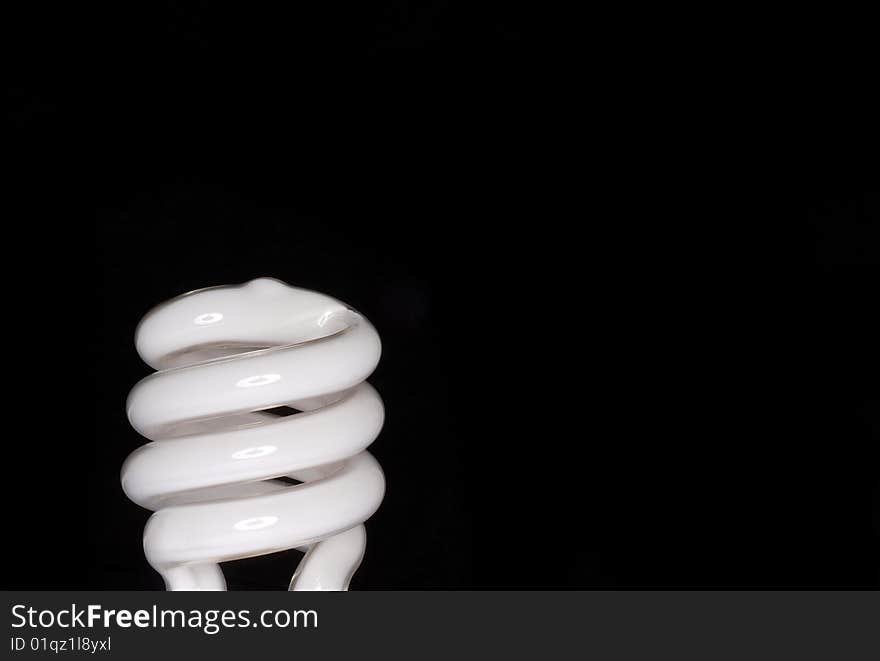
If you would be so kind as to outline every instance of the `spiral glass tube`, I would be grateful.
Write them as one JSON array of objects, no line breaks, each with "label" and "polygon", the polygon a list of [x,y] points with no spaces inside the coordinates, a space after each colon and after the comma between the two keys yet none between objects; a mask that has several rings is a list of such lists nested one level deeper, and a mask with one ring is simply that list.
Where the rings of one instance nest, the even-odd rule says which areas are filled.
[{"label": "spiral glass tube", "polygon": [[122,486],[131,500],[153,511],[143,534],[147,561],[162,575],[169,590],[224,590],[226,585],[219,563],[294,548],[306,552],[290,582],[290,590],[345,590],[363,556],[366,542],[364,522],[378,509],[384,494],[384,476],[376,460],[366,451],[383,426],[384,410],[380,397],[365,380],[377,365],[382,350],[377,332],[363,316],[329,296],[290,286],[276,279],[260,278],[241,285],[214,287],[190,292],[158,306],[145,315],[136,332],[136,347],[143,360],[158,371],[134,385],[126,408],[131,425],[150,441],[129,455],[122,469]]}]

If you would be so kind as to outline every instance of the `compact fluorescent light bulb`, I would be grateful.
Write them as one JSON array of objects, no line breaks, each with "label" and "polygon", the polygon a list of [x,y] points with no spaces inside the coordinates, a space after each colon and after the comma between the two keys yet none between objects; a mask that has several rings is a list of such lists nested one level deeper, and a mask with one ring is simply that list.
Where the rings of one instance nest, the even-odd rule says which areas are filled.
[{"label": "compact fluorescent light bulb", "polygon": [[378,364],[382,345],[374,328],[363,316],[331,297],[290,286],[276,279],[260,278],[241,285],[214,287],[190,292],[157,306],[144,317],[136,332],[136,347],[143,360],[158,371],[136,384],[128,397],[127,412],[134,429],[151,441],[133,452],[122,467],[122,485],[129,498],[154,512],[144,530],[144,548],[148,561],[162,576],[169,590],[224,590],[226,586],[219,562],[296,548],[306,552],[290,583],[290,590],[345,590],[363,557],[366,537],[363,522],[378,509],[384,494],[384,477],[378,462],[364,449],[378,436],[385,415],[380,397],[365,380]]}]

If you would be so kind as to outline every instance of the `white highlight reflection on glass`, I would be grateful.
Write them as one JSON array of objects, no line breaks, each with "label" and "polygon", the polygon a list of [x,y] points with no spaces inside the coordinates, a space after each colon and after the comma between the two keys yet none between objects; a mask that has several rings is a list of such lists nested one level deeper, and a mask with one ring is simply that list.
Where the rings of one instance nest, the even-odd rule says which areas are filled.
[{"label": "white highlight reflection on glass", "polygon": [[251,447],[234,452],[230,457],[234,459],[249,459],[262,457],[272,454],[278,450],[277,446],[271,445],[266,445],[262,446],[257,446]]},{"label": "white highlight reflection on glass", "polygon": [[325,325],[332,315],[332,311],[327,311],[319,317],[316,324],[320,327],[326,326]]},{"label": "white highlight reflection on glass", "polygon": [[269,527],[277,523],[279,519],[277,516],[261,516],[242,520],[234,524],[234,529],[241,531],[248,531],[257,530]]},{"label": "white highlight reflection on glass", "polygon": [[218,312],[212,312],[199,315],[192,321],[196,325],[207,325],[212,324],[218,322],[223,319],[223,314]]},{"label": "white highlight reflection on glass", "polygon": [[279,381],[281,378],[281,374],[265,374],[263,375],[256,375],[239,380],[235,385],[240,388],[263,386]]}]

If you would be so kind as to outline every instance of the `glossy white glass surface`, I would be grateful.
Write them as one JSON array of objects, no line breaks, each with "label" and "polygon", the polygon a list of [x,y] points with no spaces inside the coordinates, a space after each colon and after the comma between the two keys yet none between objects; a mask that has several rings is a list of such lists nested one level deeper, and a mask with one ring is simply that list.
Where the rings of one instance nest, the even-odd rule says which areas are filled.
[{"label": "glossy white glass surface", "polygon": [[[290,590],[345,590],[363,556],[366,538],[363,522],[378,509],[384,494],[384,476],[376,460],[365,450],[382,428],[384,412],[380,396],[365,381],[378,363],[382,346],[374,327],[361,315],[331,297],[290,286],[276,279],[260,278],[241,285],[216,287],[191,292],[157,306],[142,319],[136,334],[137,352],[157,371],[136,384],[128,397],[127,410],[131,425],[151,442],[133,451],[122,468],[122,488],[133,501],[154,511],[144,531],[144,548],[149,563],[162,575],[169,590],[224,590],[226,585],[218,563],[297,547],[306,552],[290,583]],[[302,412],[282,417],[272,413],[272,408],[285,406]],[[302,483],[293,485],[273,478],[290,477]]]}]

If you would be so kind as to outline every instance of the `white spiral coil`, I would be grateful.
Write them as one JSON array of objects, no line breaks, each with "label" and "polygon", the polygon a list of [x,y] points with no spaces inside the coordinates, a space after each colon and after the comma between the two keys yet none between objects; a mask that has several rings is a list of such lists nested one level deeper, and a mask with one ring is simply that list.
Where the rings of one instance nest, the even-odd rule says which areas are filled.
[{"label": "white spiral coil", "polygon": [[363,556],[366,538],[363,522],[378,509],[384,494],[384,476],[376,460],[365,450],[383,427],[384,409],[377,392],[365,382],[378,363],[382,347],[375,329],[363,316],[331,297],[290,286],[276,279],[260,278],[241,285],[215,287],[194,291],[157,306],[144,317],[136,332],[136,347],[143,360],[157,371],[135,385],[128,397],[127,410],[132,427],[151,441],[133,452],[122,467],[122,486],[129,499],[153,511],[144,532],[144,550],[149,563],[162,575],[168,590],[225,590],[226,583],[218,563],[294,548],[306,551],[290,583],[290,590],[345,590]]}]

